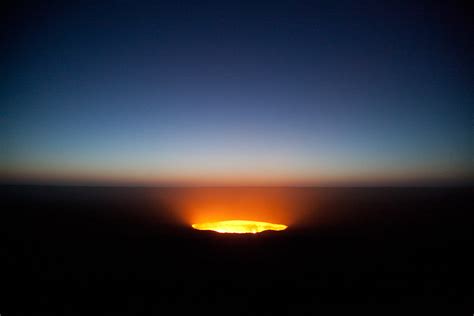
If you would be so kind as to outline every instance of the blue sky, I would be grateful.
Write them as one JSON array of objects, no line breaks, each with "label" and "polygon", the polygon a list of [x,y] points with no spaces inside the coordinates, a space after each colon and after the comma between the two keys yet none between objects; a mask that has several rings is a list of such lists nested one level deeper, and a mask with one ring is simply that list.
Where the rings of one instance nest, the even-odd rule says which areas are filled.
[{"label": "blue sky", "polygon": [[0,140],[5,151],[0,159],[0,170],[5,182],[149,184],[206,184],[211,183],[264,184],[429,184],[462,182],[472,176],[472,100],[469,54],[463,20],[450,11],[420,2],[389,5],[376,2],[338,2],[309,4],[291,1],[262,5],[233,2],[172,3],[123,1],[113,4],[95,3],[58,3],[49,8],[15,8],[9,19],[8,48],[4,53],[3,64],[6,71],[0,92],[1,111]]}]

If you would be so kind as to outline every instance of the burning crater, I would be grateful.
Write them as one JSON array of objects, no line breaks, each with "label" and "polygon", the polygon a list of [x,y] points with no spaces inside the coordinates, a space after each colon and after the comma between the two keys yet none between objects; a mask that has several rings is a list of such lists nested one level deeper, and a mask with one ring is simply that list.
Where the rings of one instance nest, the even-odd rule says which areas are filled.
[{"label": "burning crater", "polygon": [[288,226],[281,224],[276,224],[272,223],[255,221],[245,220],[230,220],[228,221],[223,221],[194,224],[191,226],[195,229],[200,230],[209,230],[214,231],[220,233],[237,233],[241,234],[246,233],[251,233],[256,234],[267,230],[280,231],[285,230]]}]

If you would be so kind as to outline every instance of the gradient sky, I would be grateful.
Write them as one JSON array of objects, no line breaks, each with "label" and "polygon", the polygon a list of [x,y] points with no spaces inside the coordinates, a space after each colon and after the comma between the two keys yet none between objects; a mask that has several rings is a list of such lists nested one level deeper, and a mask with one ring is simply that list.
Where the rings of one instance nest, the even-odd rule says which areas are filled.
[{"label": "gradient sky", "polygon": [[287,1],[244,2],[240,1],[147,2],[129,1],[59,1],[19,5],[8,10],[2,38],[1,80],[0,167],[2,181],[10,183],[199,184],[417,184],[457,183],[472,179],[473,136],[472,49],[469,45],[469,20],[462,7],[444,7],[431,2],[345,1],[309,2]]}]

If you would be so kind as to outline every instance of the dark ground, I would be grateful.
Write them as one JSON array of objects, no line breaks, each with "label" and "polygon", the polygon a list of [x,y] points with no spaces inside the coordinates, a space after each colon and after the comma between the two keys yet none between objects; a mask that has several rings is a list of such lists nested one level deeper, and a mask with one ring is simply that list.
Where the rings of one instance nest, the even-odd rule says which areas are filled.
[{"label": "dark ground", "polygon": [[322,311],[336,313],[345,308],[350,315],[359,307],[371,307],[382,315],[396,311],[397,315],[416,314],[433,314],[427,310],[445,311],[449,315],[461,314],[472,315],[473,289],[472,267],[473,221],[473,190],[468,188],[356,189],[307,189],[328,196],[323,206],[339,215],[336,220],[298,228],[291,227],[283,233],[267,232],[256,235],[224,235],[211,232],[201,232],[151,216],[148,204],[144,202],[153,189],[135,188],[107,188],[27,186],[1,186],[1,235],[2,287],[1,315],[86,315],[95,313],[117,315],[223,314],[228,315],[255,314],[318,314]]}]

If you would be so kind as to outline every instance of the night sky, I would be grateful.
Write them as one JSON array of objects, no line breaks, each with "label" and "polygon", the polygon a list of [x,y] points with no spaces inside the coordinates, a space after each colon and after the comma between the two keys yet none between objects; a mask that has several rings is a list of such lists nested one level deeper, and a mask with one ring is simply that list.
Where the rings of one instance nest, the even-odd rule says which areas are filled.
[{"label": "night sky", "polygon": [[473,49],[469,44],[472,26],[465,7],[439,5],[434,2],[346,1],[311,2],[285,1],[199,1],[185,2],[93,1],[21,2],[3,9],[0,102],[0,181],[10,183],[66,183],[70,184],[183,185],[231,184],[246,185],[396,185],[465,183],[473,178]]}]

